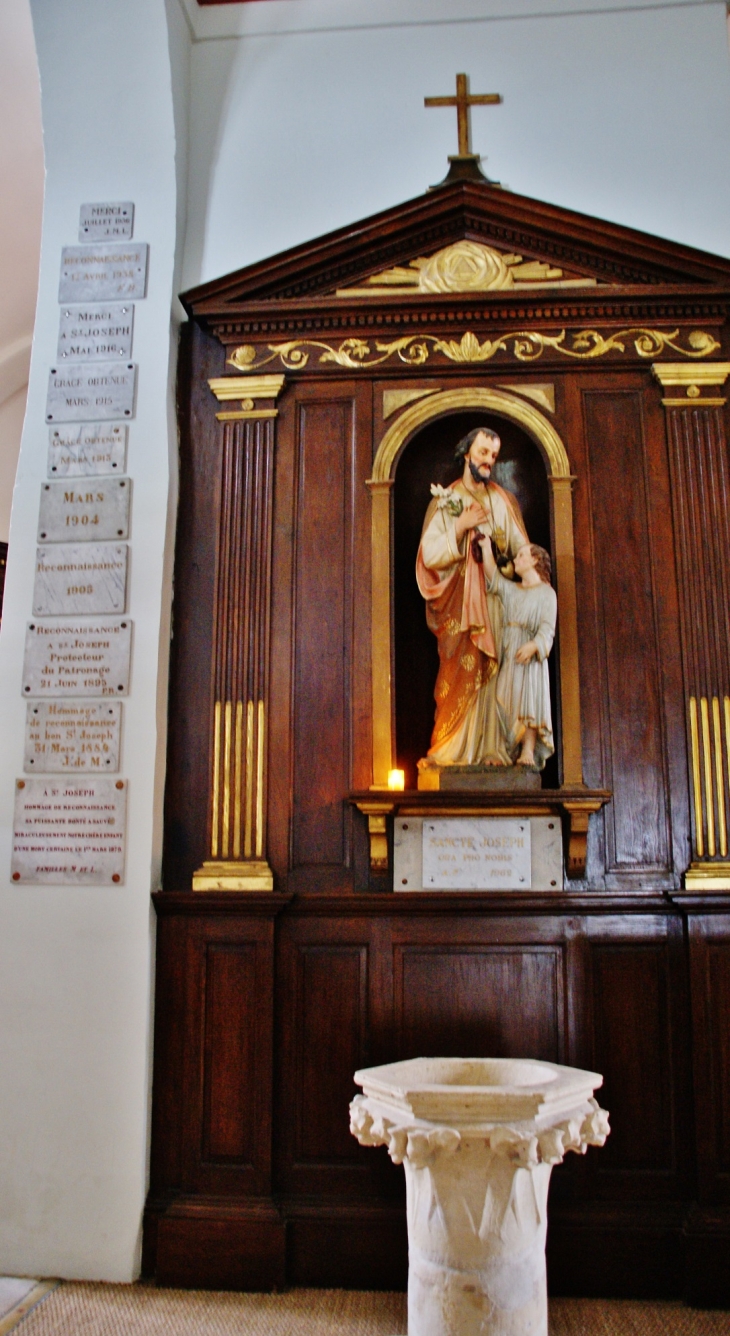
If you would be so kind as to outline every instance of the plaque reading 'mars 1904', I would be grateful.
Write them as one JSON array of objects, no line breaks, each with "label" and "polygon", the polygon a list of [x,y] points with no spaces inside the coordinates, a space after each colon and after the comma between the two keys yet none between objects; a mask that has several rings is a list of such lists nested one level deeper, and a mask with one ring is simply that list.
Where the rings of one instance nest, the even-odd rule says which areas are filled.
[{"label": "plaque reading 'mars 1904'", "polygon": [[121,883],[124,875],[124,854],[126,819],[126,780],[85,775],[81,778],[30,777],[16,781],[13,845],[11,872],[13,882],[24,884],[73,884],[104,885]]},{"label": "plaque reading 'mars 1904'", "polygon": [[110,539],[124,539],[128,538],[131,484],[129,478],[101,478],[84,482],[74,480],[46,482],[41,487],[38,539],[45,542],[88,541]]}]

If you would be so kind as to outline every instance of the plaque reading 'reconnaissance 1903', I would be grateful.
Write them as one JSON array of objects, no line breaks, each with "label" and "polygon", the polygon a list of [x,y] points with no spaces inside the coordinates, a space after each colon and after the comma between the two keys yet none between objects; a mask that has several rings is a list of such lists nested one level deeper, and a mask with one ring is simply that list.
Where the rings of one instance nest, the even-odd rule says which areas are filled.
[{"label": "plaque reading 'reconnaissance 1903'", "polygon": [[53,778],[30,777],[16,781],[15,809],[11,873],[13,882],[24,884],[70,884],[105,885],[122,882],[124,874],[124,852],[126,821],[126,781],[104,776],[85,775],[81,777]]},{"label": "plaque reading 'reconnaissance 1903'", "polygon": [[70,303],[93,301],[113,301],[125,298],[132,300],[145,298],[149,247],[145,243],[129,243],[73,246],[63,247],[59,291],[59,303]]},{"label": "plaque reading 'reconnaissance 1903'", "polygon": [[76,361],[110,361],[120,358],[129,359],[132,351],[134,308],[132,302],[113,304],[89,304],[82,306],[61,306],[57,355],[59,360]]},{"label": "plaque reading 'reconnaissance 1903'", "polygon": [[131,238],[133,233],[134,205],[131,201],[87,203],[81,205],[79,223],[79,242],[85,242]]},{"label": "plaque reading 'reconnaissance 1903'", "polygon": [[531,835],[529,819],[473,818],[448,818],[444,819],[423,819],[423,889],[467,890],[495,887],[505,889],[531,889]]},{"label": "plaque reading 'reconnaissance 1903'", "polygon": [[128,547],[120,544],[91,543],[74,545],[61,544],[37,547],[36,568],[33,598],[33,616],[53,615],[124,613],[126,606]]},{"label": "plaque reading 'reconnaissance 1903'", "polygon": [[65,480],[42,483],[38,535],[39,540],[46,542],[88,541],[110,539],[124,539],[128,538],[131,488],[130,478],[109,478],[85,481]]},{"label": "plaque reading 'reconnaissance 1903'", "polygon": [[110,425],[97,423],[89,425],[74,425],[51,428],[49,434],[48,477],[75,477],[124,473],[126,464],[127,427],[124,423]]},{"label": "plaque reading 'reconnaissance 1903'", "polygon": [[131,363],[106,362],[93,365],[74,363],[50,369],[46,411],[46,422],[83,422],[101,419],[130,418],[134,416],[136,380],[136,366]]},{"label": "plaque reading 'reconnaissance 1903'", "polygon": [[23,672],[23,694],[27,696],[58,697],[117,697],[127,694],[129,688],[132,622],[128,617],[109,617],[84,620],[71,618],[39,619],[27,624]]},{"label": "plaque reading 'reconnaissance 1903'", "polygon": [[119,756],[122,702],[104,702],[90,703],[74,700],[29,703],[27,708],[24,769],[26,773],[53,773],[80,772],[115,773],[119,767]]}]

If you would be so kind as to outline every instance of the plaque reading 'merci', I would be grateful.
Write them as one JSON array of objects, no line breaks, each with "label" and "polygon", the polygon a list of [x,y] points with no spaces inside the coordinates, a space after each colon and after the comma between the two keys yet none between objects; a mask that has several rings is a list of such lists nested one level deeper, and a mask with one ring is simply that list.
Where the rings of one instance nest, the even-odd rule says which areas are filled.
[{"label": "plaque reading 'merci'", "polygon": [[85,482],[55,481],[42,484],[39,519],[38,540],[48,542],[88,541],[110,539],[124,539],[128,538],[131,485],[130,478],[111,478]]},{"label": "plaque reading 'merci'", "polygon": [[102,772],[113,773],[118,771],[122,702],[101,702],[89,703],[77,700],[28,703],[27,710],[24,767],[25,773]]},{"label": "plaque reading 'merci'", "polygon": [[131,238],[133,232],[134,212],[134,203],[130,201],[117,202],[84,203],[80,207],[79,230],[79,241],[90,242],[97,240]]},{"label": "plaque reading 'merci'", "polygon": [[27,624],[23,673],[23,693],[27,696],[60,697],[117,697],[127,694],[129,687],[132,621],[124,617],[96,618],[90,619],[41,619]]},{"label": "plaque reading 'merci'", "polygon": [[89,543],[76,545],[62,544],[37,547],[33,607],[34,616],[78,614],[124,613],[126,605],[128,547],[122,544]]},{"label": "plaque reading 'merci'", "polygon": [[448,818],[444,819],[423,819],[423,889],[465,890],[493,887],[531,889],[531,835],[529,818],[515,819],[489,818]]},{"label": "plaque reading 'merci'", "polygon": [[108,305],[91,304],[79,306],[61,306],[57,355],[59,360],[80,361],[111,361],[119,358],[130,359],[132,349],[134,307],[131,302]]},{"label": "plaque reading 'merci'", "polygon": [[86,775],[78,778],[43,778],[34,776],[16,781],[15,807],[11,874],[13,882],[29,884],[74,884],[104,885],[121,883],[124,875],[124,853],[126,822],[126,781],[107,777]]},{"label": "plaque reading 'merci'", "polygon": [[146,291],[148,248],[147,243],[129,243],[70,246],[63,248],[59,289],[59,303],[73,303],[91,301],[112,301],[125,298],[132,300],[144,298]]},{"label": "plaque reading 'merci'", "polygon": [[75,425],[52,428],[49,434],[48,477],[70,477],[125,473],[128,426],[121,424],[110,425],[97,423],[90,425]]},{"label": "plaque reading 'merci'", "polygon": [[123,418],[131,419],[134,415],[137,367],[131,363],[108,362],[91,365],[75,363],[50,369],[45,419],[48,423],[73,421],[77,422]]}]

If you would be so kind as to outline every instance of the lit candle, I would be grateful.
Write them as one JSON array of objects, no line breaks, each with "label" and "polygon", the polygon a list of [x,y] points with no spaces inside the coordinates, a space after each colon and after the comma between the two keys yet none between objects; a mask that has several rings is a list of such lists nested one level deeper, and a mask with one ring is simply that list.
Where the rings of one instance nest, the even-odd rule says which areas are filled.
[{"label": "lit candle", "polygon": [[391,790],[404,790],[405,784],[405,771],[398,769],[393,769],[389,771],[388,780],[388,788]]}]

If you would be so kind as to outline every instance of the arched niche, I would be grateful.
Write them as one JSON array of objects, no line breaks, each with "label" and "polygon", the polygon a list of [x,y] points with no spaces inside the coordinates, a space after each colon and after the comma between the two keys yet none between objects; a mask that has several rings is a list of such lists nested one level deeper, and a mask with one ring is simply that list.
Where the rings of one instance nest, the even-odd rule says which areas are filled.
[{"label": "arched niche", "polygon": [[571,489],[573,480],[565,447],[553,424],[534,405],[506,391],[484,387],[468,387],[435,393],[405,410],[386,431],[377,450],[369,485],[372,501],[372,665],[373,789],[387,789],[389,772],[395,765],[396,747],[392,589],[392,572],[394,544],[392,494],[398,461],[407,445],[429,422],[474,409],[517,424],[536,445],[544,461],[550,489],[550,525],[556,584],[560,641],[557,679],[559,684],[562,755],[562,785],[571,788],[583,785],[582,771],[577,623]]}]

